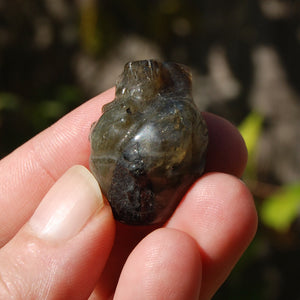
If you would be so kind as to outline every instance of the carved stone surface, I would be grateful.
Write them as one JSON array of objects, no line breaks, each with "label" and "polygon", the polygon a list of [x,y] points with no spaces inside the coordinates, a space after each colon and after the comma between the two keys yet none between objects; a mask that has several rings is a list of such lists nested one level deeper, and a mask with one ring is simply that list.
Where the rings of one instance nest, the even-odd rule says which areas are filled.
[{"label": "carved stone surface", "polygon": [[165,222],[170,216],[189,187],[203,173],[208,139],[207,127],[191,96],[191,74],[185,66],[175,63],[150,60],[128,62],[116,85],[116,96],[114,100],[103,107],[103,114],[93,128],[90,137],[91,145],[90,168],[98,181],[103,193],[110,203],[115,219],[127,224],[138,225],[145,225]]}]

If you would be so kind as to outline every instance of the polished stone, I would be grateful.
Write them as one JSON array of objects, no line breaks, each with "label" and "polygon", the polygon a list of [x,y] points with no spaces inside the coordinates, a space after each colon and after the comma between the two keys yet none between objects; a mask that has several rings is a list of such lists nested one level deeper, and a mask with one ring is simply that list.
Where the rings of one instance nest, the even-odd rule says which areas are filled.
[{"label": "polished stone", "polygon": [[115,219],[128,224],[139,225],[162,223],[169,218],[183,196],[196,179],[200,177],[204,170],[208,136],[207,128],[200,112],[193,101],[191,93],[191,75],[187,67],[176,63],[151,60],[128,62],[116,85],[116,96],[114,100],[103,107],[103,114],[93,127],[90,136],[91,145],[90,168],[98,181],[103,193],[110,203]]}]

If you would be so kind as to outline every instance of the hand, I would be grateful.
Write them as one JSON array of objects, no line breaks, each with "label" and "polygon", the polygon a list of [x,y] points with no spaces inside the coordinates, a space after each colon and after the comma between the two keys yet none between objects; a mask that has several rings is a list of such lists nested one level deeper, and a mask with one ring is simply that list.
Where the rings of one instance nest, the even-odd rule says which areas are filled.
[{"label": "hand", "polygon": [[97,183],[87,169],[90,148],[88,138],[91,125],[99,116],[102,104],[113,100],[115,90],[111,89],[84,104],[35,137],[0,161],[0,260],[0,299],[108,299],[114,297],[118,299],[209,299],[216,292],[254,236],[257,224],[257,217],[253,200],[247,188],[238,178],[243,172],[247,157],[245,145],[237,130],[229,122],[208,113],[204,114],[209,130],[209,145],[206,172],[189,190],[170,219],[162,228],[150,227],[132,227],[115,223],[109,206],[104,204]]}]

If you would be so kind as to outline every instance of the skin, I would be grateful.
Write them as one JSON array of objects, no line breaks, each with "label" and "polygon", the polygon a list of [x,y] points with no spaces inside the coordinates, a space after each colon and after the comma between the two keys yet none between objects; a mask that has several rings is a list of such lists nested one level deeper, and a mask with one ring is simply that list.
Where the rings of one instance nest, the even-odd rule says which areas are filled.
[{"label": "skin", "polygon": [[[90,149],[88,138],[91,124],[99,118],[102,105],[114,99],[114,88],[106,92],[88,101],[36,136],[0,161],[0,299],[22,299],[53,299],[210,299],[226,278],[255,235],[257,224],[257,216],[252,197],[248,189],[240,179],[247,161],[247,152],[244,142],[236,128],[226,120],[208,113],[203,114],[208,126],[209,134],[209,147],[205,174],[189,190],[168,222],[160,227],[132,227],[114,222],[110,208],[106,205],[98,212],[92,215],[77,234],[68,239],[51,241],[39,235],[28,225],[28,221],[41,202],[50,197],[49,188],[65,179],[63,175],[71,166],[80,165],[87,167]],[[59,189],[73,189],[72,182],[68,182]],[[55,199],[56,195],[52,192],[51,197]]]}]

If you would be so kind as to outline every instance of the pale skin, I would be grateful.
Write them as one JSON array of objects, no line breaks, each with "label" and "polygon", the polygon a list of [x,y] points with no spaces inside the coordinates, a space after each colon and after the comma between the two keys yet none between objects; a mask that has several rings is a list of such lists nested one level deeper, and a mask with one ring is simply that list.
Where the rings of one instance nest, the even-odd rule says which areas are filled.
[{"label": "pale skin", "polygon": [[114,98],[114,88],[88,101],[0,161],[0,299],[185,299],[210,299],[224,281],[255,235],[257,224],[257,215],[251,194],[240,179],[247,161],[247,153],[244,142],[236,129],[228,121],[205,112],[204,117],[208,125],[210,141],[205,174],[191,187],[168,222],[160,227],[131,227],[115,222],[109,206],[102,201],[99,188],[92,175],[87,171],[90,148],[88,137],[91,125],[101,115],[101,106]]}]

